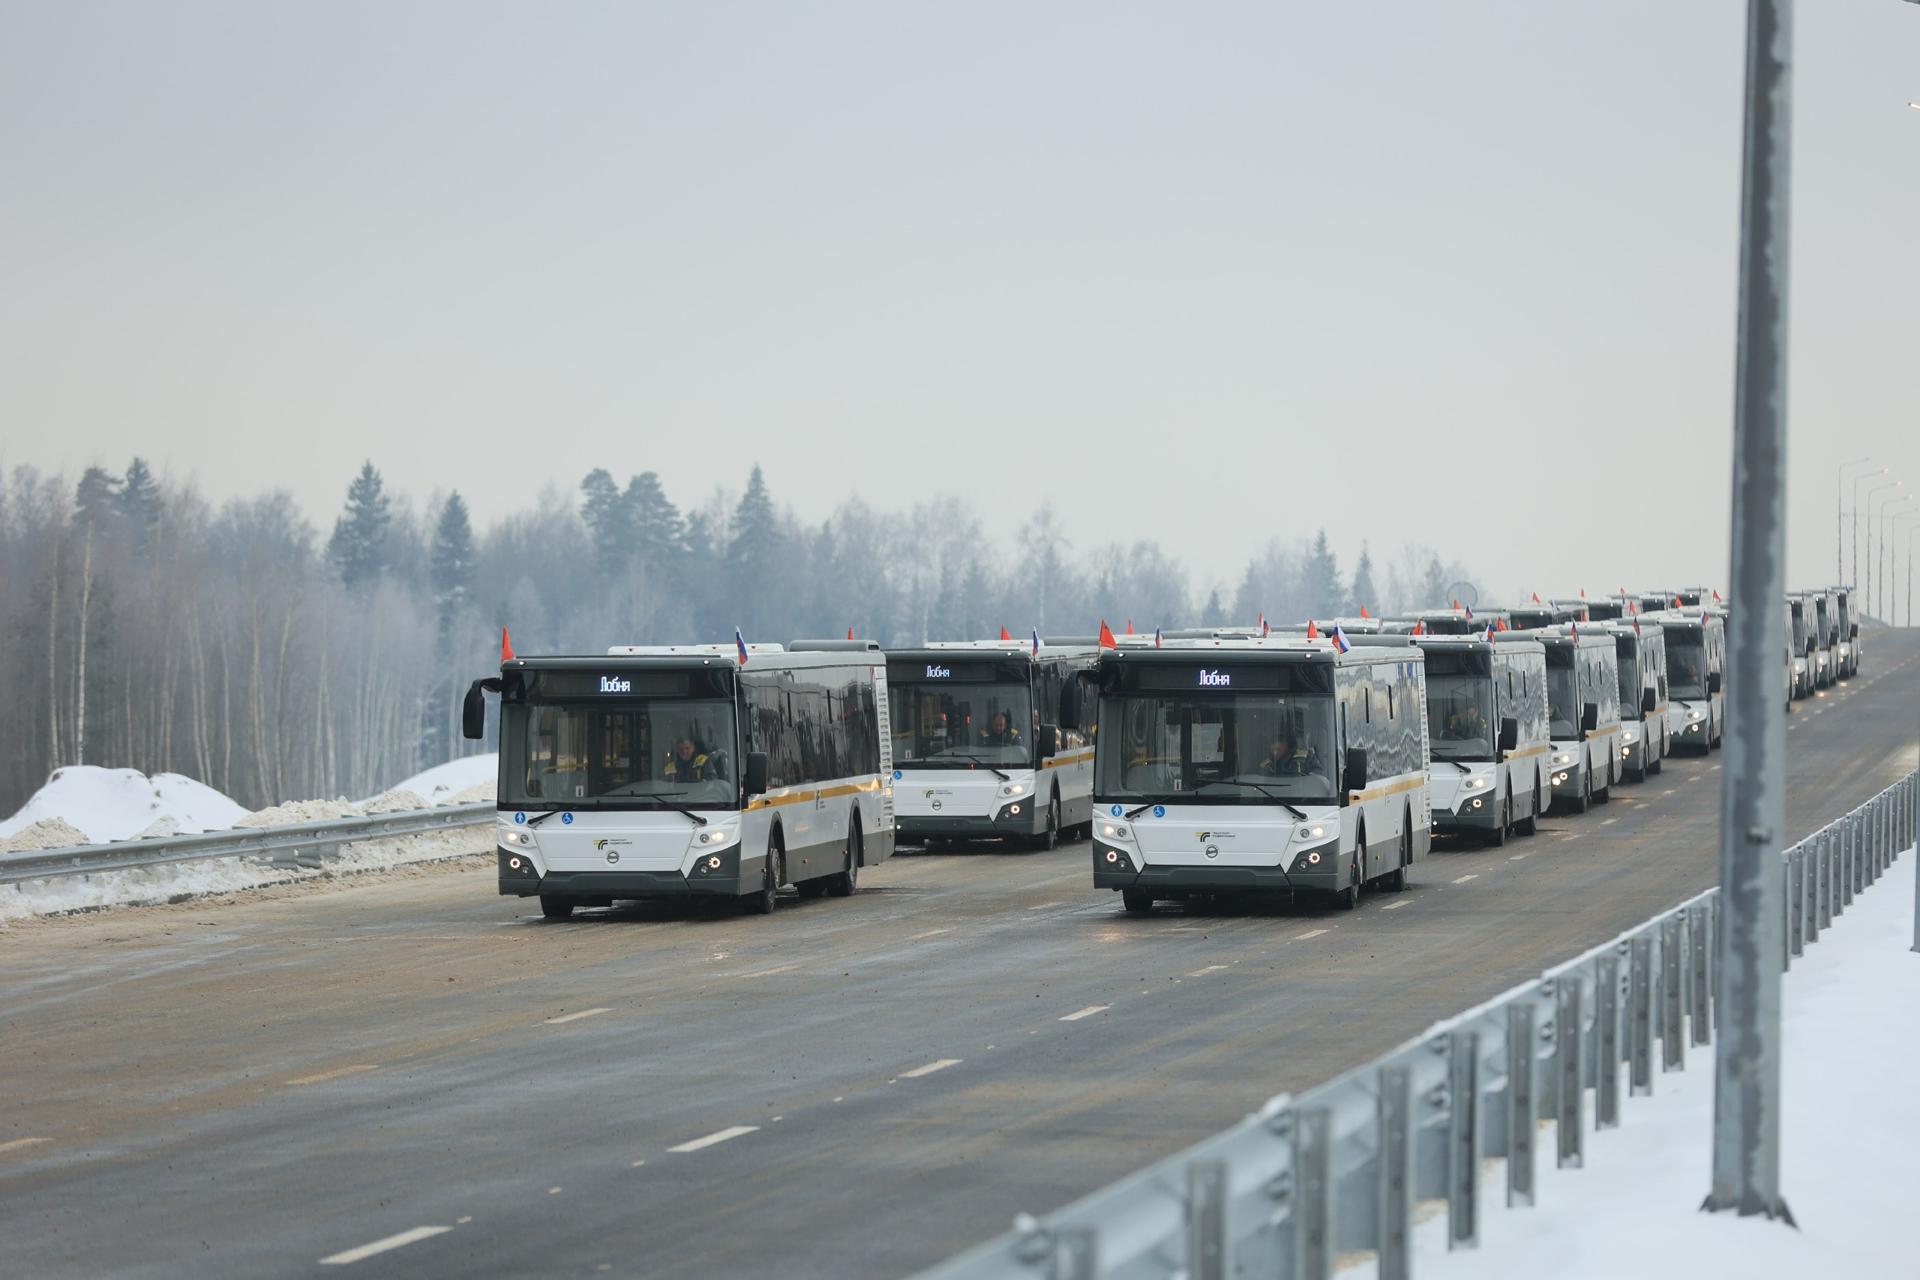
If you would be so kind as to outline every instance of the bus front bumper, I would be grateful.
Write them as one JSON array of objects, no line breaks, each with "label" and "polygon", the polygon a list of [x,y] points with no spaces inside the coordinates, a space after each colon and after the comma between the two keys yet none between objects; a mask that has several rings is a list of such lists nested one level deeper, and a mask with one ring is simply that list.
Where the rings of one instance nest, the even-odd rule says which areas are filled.
[{"label": "bus front bumper", "polygon": [[1462,799],[1458,809],[1435,809],[1432,814],[1434,831],[1439,834],[1476,833],[1497,830],[1500,824],[1500,809],[1495,805],[1491,793],[1481,793]]},{"label": "bus front bumper", "polygon": [[[582,899],[631,900],[699,896],[739,897],[743,878],[739,864],[738,844],[713,855],[721,860],[720,868],[698,868],[692,876],[676,870],[580,871],[550,871],[542,875],[524,855],[497,848],[498,891],[501,896],[548,896]],[[759,887],[764,870],[756,866],[747,878],[755,888]],[[516,870],[509,864],[517,858],[522,865]]]},{"label": "bus front bumper", "polygon": [[1114,890],[1139,889],[1170,897],[1185,893],[1242,892],[1266,892],[1299,890],[1331,892],[1345,887],[1346,874],[1337,857],[1324,856],[1320,864],[1310,869],[1289,870],[1278,864],[1270,866],[1243,866],[1150,865],[1136,869],[1133,851],[1096,840],[1093,848],[1094,887]]},{"label": "bus front bumper", "polygon": [[1037,813],[1044,813],[1044,806],[1037,806],[1026,800],[1004,802],[994,815],[908,815],[895,812],[896,839],[906,843],[930,838],[971,839],[998,838],[1036,834]]}]

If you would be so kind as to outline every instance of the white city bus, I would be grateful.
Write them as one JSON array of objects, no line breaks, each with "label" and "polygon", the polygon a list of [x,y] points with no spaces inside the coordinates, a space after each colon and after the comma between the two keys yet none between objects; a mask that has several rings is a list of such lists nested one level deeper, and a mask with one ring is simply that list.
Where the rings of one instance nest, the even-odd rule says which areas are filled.
[{"label": "white city bus", "polygon": [[1672,749],[1696,750],[1702,755],[1721,744],[1725,717],[1722,687],[1726,647],[1724,623],[1720,618],[1701,612],[1669,611],[1658,619],[1665,632],[1669,680],[1668,732]]},{"label": "white city bus", "polygon": [[1830,591],[1815,590],[1804,593],[1812,608],[1818,652],[1817,663],[1817,685],[1822,688],[1837,684],[1839,663],[1837,609],[1836,599]]},{"label": "white city bus", "polygon": [[1816,685],[1816,675],[1813,656],[1815,647],[1810,607],[1803,597],[1790,594],[1787,598],[1792,641],[1795,658],[1795,698],[1803,698],[1813,695]]},{"label": "white city bus", "polygon": [[1573,626],[1564,631],[1539,631],[1532,633],[1546,648],[1551,743],[1550,769],[1554,800],[1575,813],[1585,812],[1591,804],[1607,802],[1622,772],[1619,754],[1620,722],[1617,660],[1613,636],[1598,626],[1583,629]]},{"label": "white city bus", "polygon": [[1534,639],[1519,636],[1493,644],[1475,636],[1414,637],[1425,656],[1425,683],[1432,758],[1430,789],[1435,833],[1474,835],[1493,845],[1504,844],[1509,833],[1531,837],[1551,799],[1549,722],[1544,648]]},{"label": "white city bus", "polygon": [[737,646],[617,647],[604,656],[525,657],[504,662],[498,677],[473,682],[464,707],[464,731],[470,739],[484,732],[483,689],[501,694],[497,841],[499,893],[538,899],[550,920],[618,900],[702,896],[738,899],[759,913],[771,913],[779,888],[792,883],[803,897],[851,895],[861,869],[886,860],[894,848],[885,658],[857,641],[812,644],[748,646],[744,665]]},{"label": "white city bus", "polygon": [[1120,891],[1127,911],[1141,915],[1158,900],[1278,891],[1325,893],[1346,909],[1356,904],[1362,884],[1404,889],[1412,863],[1426,855],[1431,843],[1423,653],[1416,647],[1387,648],[1355,645],[1342,654],[1330,642],[1289,638],[1178,642],[1160,648],[1107,651],[1098,662],[1099,724],[1095,766],[1094,885]]},{"label": "white city bus", "polygon": [[1616,644],[1621,732],[1619,748],[1623,777],[1637,783],[1662,770],[1670,748],[1667,721],[1668,688],[1664,630],[1657,624],[1641,624],[1638,618],[1610,625]]},{"label": "white city bus", "polygon": [[1093,670],[1099,645],[1076,642],[1043,643],[1038,651],[1014,642],[954,642],[887,653],[894,799],[900,839],[932,842],[993,837],[1038,849],[1051,849],[1063,833],[1092,821],[1093,705],[1090,685],[1080,676]]},{"label": "white city bus", "polygon": [[1858,625],[1853,612],[1850,588],[1837,586],[1827,589],[1834,602],[1836,647],[1836,676],[1840,679],[1849,679],[1857,673],[1859,664]]}]

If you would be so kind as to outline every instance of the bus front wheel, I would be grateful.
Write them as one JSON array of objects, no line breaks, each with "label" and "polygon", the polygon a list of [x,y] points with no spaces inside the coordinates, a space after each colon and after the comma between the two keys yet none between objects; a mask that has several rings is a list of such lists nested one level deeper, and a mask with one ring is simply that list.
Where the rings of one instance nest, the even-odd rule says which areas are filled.
[{"label": "bus front wheel", "polygon": [[863,836],[857,815],[850,819],[846,853],[846,865],[844,871],[828,879],[826,892],[832,897],[849,897],[857,892],[859,867],[863,857]]},{"label": "bus front wheel", "polygon": [[1350,867],[1350,882],[1348,886],[1334,892],[1334,904],[1340,911],[1350,911],[1356,908],[1359,900],[1361,883],[1361,854],[1365,847],[1364,828],[1356,834],[1356,847]]},{"label": "bus front wheel", "polygon": [[550,920],[564,920],[571,917],[576,905],[573,899],[542,894],[540,901],[543,917]]},{"label": "bus front wheel", "polygon": [[1153,897],[1147,890],[1128,888],[1122,890],[1123,907],[1127,913],[1135,915],[1146,915],[1151,913],[1154,903]]},{"label": "bus front wheel", "polygon": [[780,865],[783,855],[781,842],[777,836],[770,844],[764,866],[763,881],[760,889],[748,898],[749,911],[754,914],[771,915],[775,910],[778,886],[781,879]]}]

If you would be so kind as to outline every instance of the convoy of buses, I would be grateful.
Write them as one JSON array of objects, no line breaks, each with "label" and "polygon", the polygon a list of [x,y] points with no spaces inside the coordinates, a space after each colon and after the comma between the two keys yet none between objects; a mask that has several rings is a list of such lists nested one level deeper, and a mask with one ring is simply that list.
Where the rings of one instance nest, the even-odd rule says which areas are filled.
[{"label": "convoy of buses", "polygon": [[[1313,896],[1350,910],[1364,888],[1399,892],[1437,837],[1497,844],[1535,834],[1542,815],[1583,812],[1662,769],[1669,755],[1717,749],[1724,730],[1725,606],[1701,589],[1465,609],[1135,635],[958,641],[887,650],[857,639],[612,648],[604,656],[506,657],[498,674],[473,682],[462,715],[468,738],[484,736],[486,692],[499,694],[498,885],[500,894],[537,898],[548,919],[624,899],[727,899],[768,914],[785,886],[805,897],[852,895],[862,873],[908,843],[936,851],[953,842],[987,840],[1041,850],[1072,834],[1090,837],[1095,886],[1119,891],[1126,912],[1148,914],[1158,901],[1272,892]],[[1847,589],[1791,594],[1783,684],[1788,703],[1858,673],[1862,651]]]}]

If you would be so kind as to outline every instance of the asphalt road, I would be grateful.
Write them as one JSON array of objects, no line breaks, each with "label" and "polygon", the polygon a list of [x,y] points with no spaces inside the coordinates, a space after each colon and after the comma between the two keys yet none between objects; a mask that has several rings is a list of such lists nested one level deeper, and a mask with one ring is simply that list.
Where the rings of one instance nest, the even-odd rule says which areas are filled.
[{"label": "asphalt road", "polygon": [[[557,924],[494,892],[492,864],[30,924],[0,933],[0,1276],[558,1275],[894,1277],[1003,1231],[1015,1212],[1051,1209],[1235,1121],[1273,1093],[1309,1086],[1709,885],[1716,876],[1719,756],[1671,760],[1665,774],[1502,849],[1441,849],[1419,866],[1408,894],[1366,898],[1354,914],[1283,908],[1124,916],[1116,894],[1093,891],[1086,843],[1051,853],[903,855],[866,876],[855,900],[783,901],[773,919],[649,908],[587,914]],[[1797,835],[1850,808],[1915,764],[1920,635],[1874,633],[1863,677],[1795,710],[1790,722],[1790,826]]]}]

